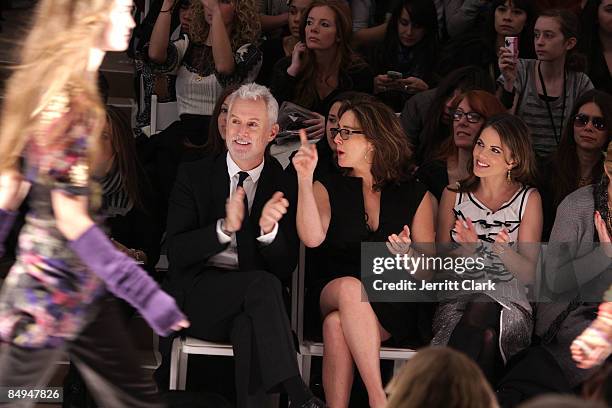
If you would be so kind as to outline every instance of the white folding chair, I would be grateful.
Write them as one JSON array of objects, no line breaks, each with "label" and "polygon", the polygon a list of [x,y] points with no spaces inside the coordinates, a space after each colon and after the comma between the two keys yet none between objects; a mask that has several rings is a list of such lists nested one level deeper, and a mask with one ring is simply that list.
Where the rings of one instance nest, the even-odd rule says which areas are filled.
[{"label": "white folding chair", "polygon": [[[312,356],[323,356],[324,350],[324,345],[320,342],[316,342],[304,339],[303,327],[304,317],[303,307],[304,303],[304,288],[305,266],[305,247],[301,243],[300,248],[298,269],[297,308],[298,323],[297,332],[300,348],[301,360],[301,371],[304,382],[308,385],[310,384],[310,378],[311,362]],[[394,375],[398,372],[406,361],[416,355],[416,351],[411,349],[385,347],[381,347],[380,352],[380,359],[394,361]]]},{"label": "white folding chair", "polygon": [[179,120],[178,105],[176,101],[172,102],[159,103],[157,95],[153,94],[151,97],[151,116],[150,135],[156,134],[162,131],[175,121]]},{"label": "white folding chair", "polygon": [[[189,337],[178,337],[174,339],[172,346],[170,370],[170,379],[169,390],[184,390],[186,385],[188,358],[189,354],[211,355],[222,356],[233,356],[233,347],[227,343],[219,343],[201,340]],[[298,276],[297,267],[293,274],[292,280],[291,311],[291,318],[292,328],[296,327],[294,323],[297,312],[297,306],[296,293]],[[298,365],[301,370],[300,358],[298,354]]]}]

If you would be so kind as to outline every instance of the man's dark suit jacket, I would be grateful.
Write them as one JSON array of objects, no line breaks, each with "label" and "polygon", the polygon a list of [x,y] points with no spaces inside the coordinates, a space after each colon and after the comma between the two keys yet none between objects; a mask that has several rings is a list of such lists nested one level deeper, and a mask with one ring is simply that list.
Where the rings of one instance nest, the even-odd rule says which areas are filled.
[{"label": "man's dark suit jacket", "polygon": [[[225,217],[225,207],[230,184],[225,153],[182,164],[179,169],[169,204],[167,234],[169,269],[169,279],[164,288],[176,298],[179,307],[182,307],[191,286],[198,274],[205,269],[205,264],[210,257],[224,251],[229,244],[221,244],[217,238],[216,225],[218,219]],[[285,173],[277,160],[270,156],[266,156],[264,167],[259,179],[250,215],[253,246],[258,248],[254,262],[258,269],[264,270],[277,276],[284,285],[288,283],[297,263],[299,243],[295,227],[295,219],[297,200],[295,181]],[[256,240],[260,233],[259,221],[264,205],[276,191],[282,191],[290,204],[288,211],[279,222],[278,232],[273,242],[262,248]]]}]

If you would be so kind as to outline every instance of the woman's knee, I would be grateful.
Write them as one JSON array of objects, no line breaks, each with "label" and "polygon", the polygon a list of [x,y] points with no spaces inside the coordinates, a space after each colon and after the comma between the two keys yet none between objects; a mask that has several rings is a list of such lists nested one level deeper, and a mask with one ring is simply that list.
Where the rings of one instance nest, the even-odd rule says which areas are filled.
[{"label": "woman's knee", "polygon": [[323,336],[325,341],[335,340],[338,339],[343,338],[342,324],[339,312],[335,311],[330,313],[324,318],[323,323]]}]

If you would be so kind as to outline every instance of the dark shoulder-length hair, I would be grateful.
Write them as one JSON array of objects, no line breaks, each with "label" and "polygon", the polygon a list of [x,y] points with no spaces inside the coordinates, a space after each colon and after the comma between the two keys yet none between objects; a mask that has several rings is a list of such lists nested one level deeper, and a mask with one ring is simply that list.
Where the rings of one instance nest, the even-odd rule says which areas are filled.
[{"label": "dark shoulder-length hair", "polygon": [[349,111],[353,113],[361,126],[367,140],[374,146],[371,169],[374,182],[373,189],[379,191],[388,185],[397,184],[410,178],[414,167],[412,163],[412,147],[405,136],[398,117],[388,106],[376,98],[363,96],[344,100],[338,114],[339,118],[345,113]]},{"label": "dark shoulder-length hair", "polygon": [[383,73],[397,66],[401,47],[401,43],[398,34],[398,24],[403,10],[406,10],[410,17],[412,25],[423,28],[425,32],[423,39],[412,47],[412,50],[415,54],[415,61],[424,68],[428,70],[427,73],[430,78],[435,65],[439,46],[437,12],[432,0],[403,0],[393,11],[387,27],[384,42],[381,46],[377,47],[376,57],[374,63],[374,68],[377,73]]},{"label": "dark shoulder-length hair", "polygon": [[[536,175],[536,163],[535,156],[531,142],[531,137],[529,129],[523,120],[516,116],[508,113],[503,113],[491,117],[485,124],[481,130],[481,134],[487,128],[493,128],[498,134],[503,145],[507,146],[511,153],[515,165],[512,169],[512,179],[524,185],[535,185]],[[472,192],[476,190],[480,182],[480,178],[475,175],[473,169],[473,159],[468,162],[468,177],[461,181],[458,188],[449,188],[450,190],[458,192]]]},{"label": "dark shoulder-length hair", "polygon": [[[305,10],[302,21],[300,25],[300,40],[306,44],[305,31],[307,20],[312,9],[316,7],[329,7],[334,14],[338,40],[338,48],[332,65],[338,69],[338,78],[344,73],[349,73],[355,68],[366,65],[363,59],[356,54],[351,47],[352,27],[352,22],[351,11],[347,3],[341,0],[314,0]],[[317,93],[315,84],[317,71],[318,68],[314,52],[307,48],[304,54],[303,69],[298,79],[295,92],[295,98],[294,102],[305,107],[312,107],[317,99]],[[332,78],[325,78],[328,81]]]},{"label": "dark shoulder-length hair", "polygon": [[[448,126],[442,123],[441,119],[445,109],[446,102],[453,94],[457,89],[462,93],[467,91],[479,89],[487,91],[491,93],[495,93],[495,84],[492,78],[482,68],[475,66],[469,66],[456,69],[450,73],[441,81],[436,89],[435,95],[428,111],[422,133],[423,137],[417,151],[416,157],[418,164],[433,157],[434,152],[448,137]],[[413,136],[415,139],[418,135]]]},{"label": "dark shoulder-length hair", "polygon": [[137,208],[145,210],[143,195],[144,191],[140,188],[145,186],[149,188],[148,179],[140,161],[136,150],[134,138],[129,121],[126,115],[117,108],[113,106],[106,106],[106,123],[112,151],[115,163],[121,176],[122,186],[124,190]]},{"label": "dark shoulder-length hair", "polygon": [[[527,19],[524,27],[519,36],[519,57],[525,59],[535,58],[534,40],[533,33],[535,22],[538,16],[534,0],[510,0],[512,7],[523,10],[527,14]],[[491,2],[489,12],[487,15],[484,30],[484,34],[490,55],[495,56],[495,62],[497,62],[497,52],[496,45],[497,33],[495,29],[495,13],[497,8],[504,5],[509,0],[495,0]]]},{"label": "dark shoulder-length hair", "polygon": [[595,90],[590,90],[583,93],[577,100],[572,111],[569,116],[569,122],[565,127],[558,149],[551,157],[551,162],[555,179],[552,185],[552,191],[553,201],[555,208],[569,194],[579,187],[580,179],[580,164],[576,149],[576,145],[574,131],[574,127],[571,121],[583,105],[593,103],[598,106],[601,111],[607,127],[608,137],[608,141],[602,148],[602,156],[593,169],[593,179],[598,181],[603,173],[604,153],[607,151],[609,142],[612,137],[612,97],[603,91]]}]

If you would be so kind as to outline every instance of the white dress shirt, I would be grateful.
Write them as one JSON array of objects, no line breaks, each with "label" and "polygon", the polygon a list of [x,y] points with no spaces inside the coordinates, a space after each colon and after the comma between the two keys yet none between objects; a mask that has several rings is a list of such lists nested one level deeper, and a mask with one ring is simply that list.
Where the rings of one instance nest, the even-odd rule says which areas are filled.
[{"label": "white dress shirt", "polygon": [[[221,244],[229,244],[225,250],[209,258],[207,265],[220,267],[227,269],[239,269],[236,234],[227,235],[223,230],[223,219],[218,219],[216,226],[216,230],[218,239]],[[252,170],[246,171],[249,175],[243,182],[243,187],[245,191],[248,203],[249,212],[251,211],[259,179],[265,163],[265,158],[261,164]],[[228,152],[226,158],[227,165],[230,182],[230,198],[236,191],[239,178],[239,174],[242,170],[233,160]],[[276,237],[278,230],[278,222],[271,231],[267,235],[260,231],[260,236],[256,238],[260,246],[266,246],[273,242]]]}]

